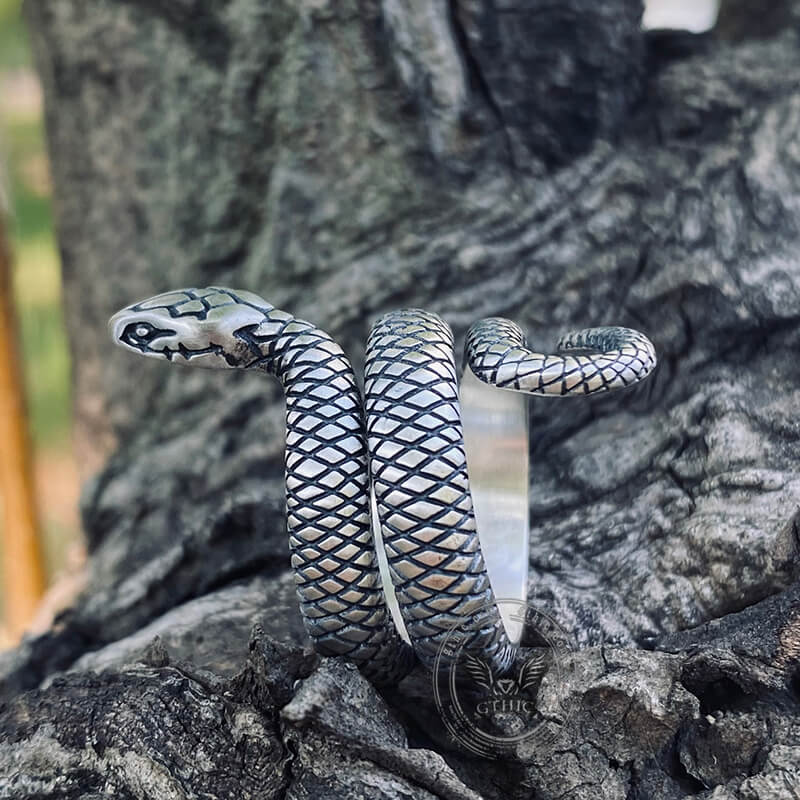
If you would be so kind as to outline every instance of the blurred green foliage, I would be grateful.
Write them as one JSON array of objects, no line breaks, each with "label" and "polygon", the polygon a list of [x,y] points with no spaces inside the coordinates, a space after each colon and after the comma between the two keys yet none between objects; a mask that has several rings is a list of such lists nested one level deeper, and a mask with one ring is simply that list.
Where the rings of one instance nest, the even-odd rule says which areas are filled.
[{"label": "blurred green foliage", "polygon": [[21,331],[26,384],[33,439],[38,448],[62,447],[68,443],[71,412],[69,390],[69,360],[64,331],[60,286],[60,270],[54,242],[50,190],[41,111],[36,83],[31,78],[30,54],[26,29],[20,15],[20,0],[0,0],[0,156],[5,164],[11,205],[10,232],[15,258],[14,284]]},{"label": "blurred green foliage", "polygon": [[0,70],[4,69],[24,66],[28,64],[30,60],[28,44],[26,33],[21,17],[20,10],[21,4],[20,0],[0,0]]},{"label": "blurred green foliage", "polygon": [[4,135],[5,157],[7,161],[12,205],[11,232],[16,241],[20,244],[51,237],[53,226],[49,188],[41,184],[47,181],[46,173],[47,169],[41,119],[24,115],[7,114]]},{"label": "blurred green foliage", "polygon": [[[42,304],[20,304],[19,311],[28,405],[32,437],[36,448],[59,448],[69,446],[71,415],[70,392],[70,364],[66,344],[60,299],[54,303]],[[57,268],[54,278],[51,269],[36,269],[48,281],[58,281]],[[42,255],[40,264],[56,263],[54,257],[49,253]]]}]

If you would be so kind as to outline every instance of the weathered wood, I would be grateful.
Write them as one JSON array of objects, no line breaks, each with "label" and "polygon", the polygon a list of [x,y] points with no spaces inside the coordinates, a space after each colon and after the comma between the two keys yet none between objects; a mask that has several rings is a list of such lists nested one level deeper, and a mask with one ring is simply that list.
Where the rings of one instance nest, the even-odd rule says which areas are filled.
[{"label": "weathered wood", "polygon": [[[680,798],[712,791],[725,798],[774,798],[798,783],[798,475],[796,458],[800,331],[798,39],[794,29],[737,41],[638,30],[639,3],[372,0],[93,2],[29,0],[28,11],[44,85],[78,396],[85,438],[100,453],[113,433],[120,445],[83,497],[92,572],[88,590],[48,635],[28,642],[3,660],[7,763],[36,764],[37,782],[14,797],[55,796],[56,759],[44,757],[23,717],[46,727],[70,756],[73,796],[91,796],[108,767],[69,735],[54,705],[89,700],[99,679],[110,702],[135,707],[144,685],[169,694],[174,677],[161,662],[139,680],[132,663],[147,638],[158,633],[171,655],[216,676],[200,694],[224,698],[231,685],[256,685],[258,701],[246,700],[288,761],[274,761],[266,797]],[[545,346],[565,329],[605,323],[637,326],[654,339],[661,362],[654,379],[622,398],[531,403],[532,471],[531,600],[558,620],[581,646],[565,686],[578,711],[562,726],[563,747],[512,763],[478,763],[447,741],[424,673],[379,696],[353,671],[329,661],[303,672],[246,659],[247,630],[258,621],[267,632],[252,641],[303,641],[292,604],[282,505],[282,402],[276,388],[257,377],[180,371],[113,352],[103,327],[111,311],[170,286],[216,283],[246,287],[330,331],[360,367],[368,324],[389,307],[421,306],[443,314],[460,338],[480,315],[509,315]],[[178,757],[146,729],[136,734],[98,698],[96,706],[115,743],[174,776],[174,797],[228,796],[194,771],[178,774]],[[117,771],[112,784],[120,796],[149,796],[132,774]],[[231,717],[211,715],[200,725],[216,743]],[[207,768],[222,771],[230,752],[220,747]]]}]

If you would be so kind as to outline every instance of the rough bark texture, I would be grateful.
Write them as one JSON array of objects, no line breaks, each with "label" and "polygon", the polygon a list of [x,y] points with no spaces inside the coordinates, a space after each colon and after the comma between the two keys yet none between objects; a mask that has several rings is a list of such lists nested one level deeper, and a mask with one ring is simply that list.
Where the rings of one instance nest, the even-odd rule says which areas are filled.
[{"label": "rough bark texture", "polygon": [[[27,0],[44,85],[81,433],[89,466],[120,445],[84,493],[83,513],[91,554],[90,587],[52,631],[2,658],[0,797],[570,798],[796,798],[800,781],[800,424],[800,265],[800,58],[795,5],[781,3],[784,25],[751,26],[754,4],[737,3],[723,37],[641,33],[636,0],[425,0],[164,0]],[[386,309],[417,305],[443,314],[460,339],[472,320],[497,313],[517,320],[545,347],[565,328],[624,323],[648,332],[659,350],[660,370],[638,391],[597,401],[533,402],[531,600],[566,627],[578,643],[567,688],[577,710],[562,726],[559,749],[509,762],[479,762],[447,740],[422,672],[380,696],[353,668],[308,656],[288,572],[282,489],[282,403],[277,387],[256,377],[183,371],[112,352],[104,321],[119,306],[168,288],[217,283],[247,288],[329,330],[359,366],[370,321]]]}]

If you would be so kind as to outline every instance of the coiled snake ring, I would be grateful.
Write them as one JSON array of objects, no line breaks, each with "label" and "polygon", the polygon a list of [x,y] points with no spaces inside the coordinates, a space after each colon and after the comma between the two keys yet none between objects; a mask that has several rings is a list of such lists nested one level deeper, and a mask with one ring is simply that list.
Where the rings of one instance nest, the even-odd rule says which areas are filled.
[{"label": "coiled snake ring", "polygon": [[[108,325],[115,343],[144,355],[209,368],[260,368],[281,380],[286,398],[286,476],[287,522],[292,562],[304,624],[319,653],[346,657],[356,663],[369,678],[382,684],[398,681],[417,658],[430,665],[447,632],[466,616],[494,601],[478,537],[468,479],[451,330],[437,315],[415,309],[388,313],[373,326],[367,345],[363,404],[350,363],[338,344],[316,326],[277,309],[250,292],[211,287],[168,292],[131,306],[113,316]],[[653,346],[643,334],[624,328],[594,328],[565,336],[554,356],[527,350],[521,328],[506,319],[492,318],[474,323],[466,339],[466,362],[476,378],[492,386],[535,395],[577,396],[629,386],[650,374],[656,362]],[[501,669],[513,658],[514,647],[498,614],[490,614],[469,645]],[[372,531],[371,491],[376,500],[381,536],[409,644],[400,636],[387,609]]]}]

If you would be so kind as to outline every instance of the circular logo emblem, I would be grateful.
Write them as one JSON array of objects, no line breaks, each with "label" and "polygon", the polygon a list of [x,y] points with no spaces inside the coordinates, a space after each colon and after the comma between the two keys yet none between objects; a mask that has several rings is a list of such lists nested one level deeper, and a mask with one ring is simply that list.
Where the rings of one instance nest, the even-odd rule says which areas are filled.
[{"label": "circular logo emblem", "polygon": [[[545,613],[526,603],[516,600],[496,600],[460,622],[450,630],[437,653],[433,671],[433,688],[437,708],[451,736],[464,747],[485,758],[522,758],[534,749],[538,752],[555,742],[570,713],[565,690],[560,690],[567,685],[565,670],[570,669],[571,660],[564,657],[576,649],[569,634]],[[519,644],[512,663],[505,668],[494,665],[480,653],[468,648],[480,633],[497,624],[498,609],[508,629],[518,634]]]}]

